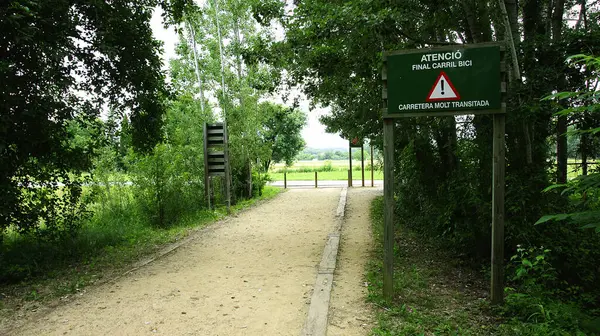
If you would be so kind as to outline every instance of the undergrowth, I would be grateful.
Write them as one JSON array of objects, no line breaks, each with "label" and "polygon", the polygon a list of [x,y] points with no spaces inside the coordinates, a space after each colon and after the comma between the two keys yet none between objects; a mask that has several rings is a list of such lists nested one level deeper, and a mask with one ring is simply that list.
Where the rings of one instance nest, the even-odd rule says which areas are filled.
[{"label": "undergrowth", "polygon": [[[541,292],[523,292],[524,288],[508,288],[506,302],[502,307],[494,307],[489,304],[486,272],[475,271],[476,267],[465,267],[464,261],[456,257],[443,248],[402,225],[396,228],[394,259],[394,296],[392,302],[388,302],[382,297],[383,243],[383,198],[379,197],[373,201],[370,213],[376,247],[368,267],[367,278],[369,285],[368,300],[379,307],[377,314],[377,325],[372,331],[372,335],[499,335],[503,336],[522,335],[538,336],[547,335],[596,335],[595,320],[584,313],[578,306],[552,299]],[[507,276],[512,277],[511,272],[519,272],[513,267],[508,267]],[[530,277],[535,272],[528,270]]]}]

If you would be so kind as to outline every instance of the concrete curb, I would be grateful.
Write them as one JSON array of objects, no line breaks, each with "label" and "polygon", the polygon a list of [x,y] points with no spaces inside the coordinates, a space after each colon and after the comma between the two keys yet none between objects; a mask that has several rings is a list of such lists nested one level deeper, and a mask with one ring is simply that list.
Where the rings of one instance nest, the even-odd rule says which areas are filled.
[{"label": "concrete curb", "polygon": [[328,313],[334,274],[341,236],[341,229],[343,224],[347,199],[347,187],[343,187],[336,212],[336,221],[334,231],[328,235],[328,239],[323,252],[321,263],[320,263],[306,320],[300,335],[303,336],[326,336],[328,323]]}]

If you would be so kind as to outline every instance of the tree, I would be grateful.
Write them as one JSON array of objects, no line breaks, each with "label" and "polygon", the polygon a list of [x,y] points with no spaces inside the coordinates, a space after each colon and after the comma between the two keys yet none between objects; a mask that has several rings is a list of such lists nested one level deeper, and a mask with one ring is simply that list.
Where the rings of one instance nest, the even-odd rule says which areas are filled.
[{"label": "tree", "polygon": [[186,15],[187,28],[190,32],[181,31],[178,49],[179,58],[170,62],[174,86],[179,93],[193,95],[198,99],[204,99],[204,105],[210,107],[215,113],[213,120],[226,121],[228,130],[232,186],[235,198],[252,197],[252,164],[258,160],[263,162],[270,158],[271,152],[265,145],[260,135],[264,127],[265,118],[260,107],[259,100],[267,98],[268,93],[277,85],[277,77],[273,72],[273,68],[262,62],[249,62],[243,57],[244,51],[253,40],[270,39],[271,30],[257,25],[252,15],[250,3],[239,0],[210,0],[203,4],[200,11]]},{"label": "tree", "polygon": [[[141,150],[149,150],[160,138],[162,116],[165,110],[162,100],[168,95],[159,57],[160,44],[153,38],[149,22],[154,8],[159,5],[165,10],[165,20],[175,22],[182,17],[182,13],[193,6],[192,0],[96,1],[54,0],[42,1],[25,0],[21,1],[5,1],[0,7],[0,27],[2,34],[0,41],[0,92],[2,101],[0,119],[0,186],[0,231],[11,225],[19,232],[39,230],[38,222],[43,219],[48,232],[60,230],[73,225],[84,207],[80,202],[81,190],[81,173],[90,168],[95,146],[94,142],[73,146],[73,123],[85,128],[92,127],[103,109],[108,107],[127,111],[131,117],[134,145]],[[62,195],[56,192],[61,187]]]},{"label": "tree", "polygon": [[285,162],[288,166],[292,164],[297,155],[304,149],[305,143],[301,135],[301,131],[306,124],[306,115],[300,110],[270,103],[266,102],[259,104],[261,115],[265,116],[264,127],[261,133],[262,141],[271,153],[269,157],[264,160],[264,168],[267,172],[272,162],[278,163]]}]

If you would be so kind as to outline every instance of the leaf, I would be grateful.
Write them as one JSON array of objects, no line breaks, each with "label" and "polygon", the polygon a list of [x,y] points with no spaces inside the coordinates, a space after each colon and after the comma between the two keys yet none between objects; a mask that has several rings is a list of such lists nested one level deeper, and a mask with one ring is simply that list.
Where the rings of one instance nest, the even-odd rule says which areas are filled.
[{"label": "leaf", "polygon": [[567,184],[556,184],[552,185],[544,189],[543,192],[547,192],[554,189],[567,187]]},{"label": "leaf", "polygon": [[570,214],[557,214],[553,215],[546,215],[541,217],[534,225],[536,225],[544,223],[552,220],[559,221],[564,220],[570,217],[572,215]]},{"label": "leaf", "polygon": [[529,267],[533,267],[532,263],[527,259],[523,259],[522,262],[523,265]]},{"label": "leaf", "polygon": [[525,275],[527,274],[527,270],[524,268],[519,268],[517,271],[515,276],[514,279],[519,279]]},{"label": "leaf", "polygon": [[556,99],[560,100],[572,97],[579,95],[579,93],[577,92],[559,92],[542,98],[541,101]]},{"label": "leaf", "polygon": [[593,224],[588,224],[581,227],[583,229],[597,228],[596,229],[600,228],[600,223],[591,223]]}]

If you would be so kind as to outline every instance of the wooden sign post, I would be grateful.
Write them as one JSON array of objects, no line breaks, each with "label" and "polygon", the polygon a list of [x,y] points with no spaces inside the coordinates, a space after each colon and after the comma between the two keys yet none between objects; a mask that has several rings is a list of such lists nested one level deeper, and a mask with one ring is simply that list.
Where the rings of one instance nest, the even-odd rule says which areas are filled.
[{"label": "wooden sign post", "polygon": [[506,106],[503,95],[506,91],[504,61],[504,46],[500,43],[457,45],[438,48],[407,50],[384,53],[383,81],[384,155],[384,195],[385,199],[384,222],[384,295],[390,301],[393,297],[394,201],[394,118],[428,116],[448,116],[470,114],[493,114],[493,161],[492,206],[491,297],[492,304],[502,303],[504,284],[503,268],[504,238],[505,138],[505,120]]},{"label": "wooden sign post", "polygon": [[231,188],[229,178],[230,174],[228,152],[228,138],[227,129],[224,124],[220,123],[214,124],[205,124],[203,129],[204,133],[204,154],[205,176],[205,196],[207,197],[209,210],[211,209],[212,185],[212,178],[218,176],[222,177],[224,181],[224,185],[226,200],[227,212],[230,213],[231,197]]},{"label": "wooden sign post", "polygon": [[371,140],[370,143],[370,148],[371,166],[371,187],[374,187],[374,161],[373,154],[374,156],[373,149],[373,145]]},{"label": "wooden sign post", "polygon": [[352,187],[353,185],[352,165],[352,146],[349,146],[349,162],[348,181],[348,187]]}]

